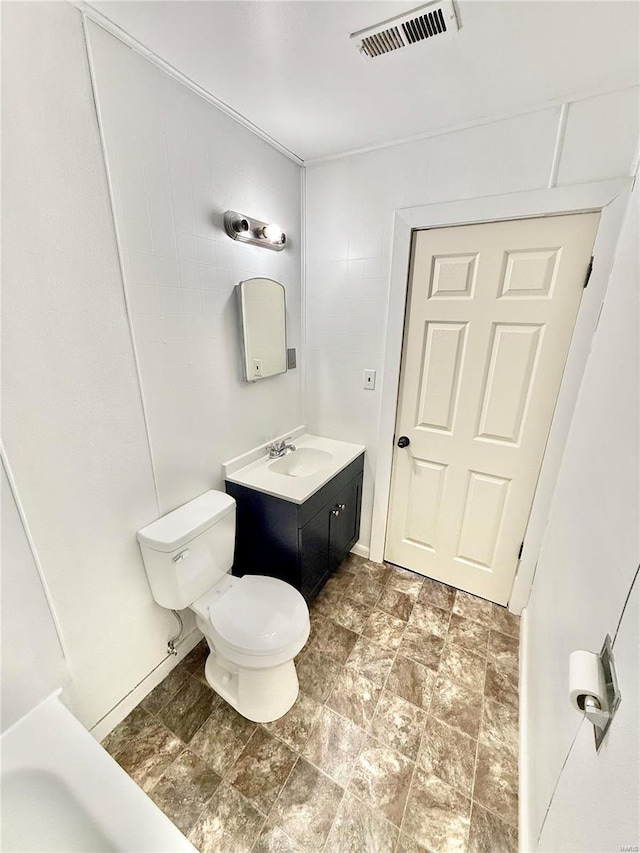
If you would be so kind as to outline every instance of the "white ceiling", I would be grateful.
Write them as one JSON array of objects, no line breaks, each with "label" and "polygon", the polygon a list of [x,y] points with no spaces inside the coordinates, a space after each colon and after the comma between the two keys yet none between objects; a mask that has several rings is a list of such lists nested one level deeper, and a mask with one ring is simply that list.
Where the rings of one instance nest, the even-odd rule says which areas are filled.
[{"label": "white ceiling", "polygon": [[368,62],[359,56],[348,34],[421,5],[420,0],[405,2],[310,0],[299,2],[265,0],[182,2],[95,0],[91,5],[187,76],[305,160],[365,147],[522,110],[565,96],[638,83],[639,2],[559,2],[462,0],[457,6],[462,28],[455,38],[435,39]]}]

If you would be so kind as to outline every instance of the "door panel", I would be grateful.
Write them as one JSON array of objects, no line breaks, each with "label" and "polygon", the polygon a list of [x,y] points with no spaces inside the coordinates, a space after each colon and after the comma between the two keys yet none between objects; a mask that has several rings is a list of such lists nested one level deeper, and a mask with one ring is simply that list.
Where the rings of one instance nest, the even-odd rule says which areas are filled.
[{"label": "door panel", "polygon": [[455,559],[485,569],[490,569],[494,560],[496,544],[503,517],[510,480],[471,470],[469,475],[460,535]]},{"label": "door panel", "polygon": [[404,537],[416,544],[434,551],[435,545],[438,514],[446,470],[446,466],[431,462],[417,460],[410,470],[410,490]]},{"label": "door panel", "polygon": [[415,232],[403,349],[396,434],[410,437],[410,447],[395,448],[385,559],[503,604],[507,603],[528,518],[599,219],[597,213],[483,224]]},{"label": "door panel", "polygon": [[477,254],[470,255],[455,255],[449,256],[443,255],[434,257],[434,266],[429,293],[429,298],[472,298],[476,275]]},{"label": "door panel", "polygon": [[425,323],[423,351],[416,427],[451,432],[454,419],[465,340],[466,324],[454,323]]},{"label": "door panel", "polygon": [[533,251],[505,251],[505,262],[500,293],[501,298],[551,298],[558,267],[560,248]]},{"label": "door panel", "polygon": [[519,442],[535,374],[543,329],[540,325],[521,325],[494,324],[492,332],[488,368],[481,395],[480,422],[475,438],[515,444]]}]

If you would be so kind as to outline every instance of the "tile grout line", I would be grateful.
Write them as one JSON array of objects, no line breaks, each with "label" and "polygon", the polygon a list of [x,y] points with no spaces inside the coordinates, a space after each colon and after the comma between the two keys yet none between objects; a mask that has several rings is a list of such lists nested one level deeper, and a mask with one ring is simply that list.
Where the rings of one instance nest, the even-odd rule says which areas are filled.
[{"label": "tile grout line", "polygon": [[473,775],[471,783],[469,818],[469,826],[467,836],[467,847],[469,846],[473,811],[473,807],[475,800],[475,790],[478,762],[478,757],[480,746],[480,740],[483,728],[484,718],[485,696],[486,676],[489,659],[489,641],[491,628],[489,628],[484,658],[484,679],[483,688],[481,696],[480,723],[478,731],[478,737],[476,741],[476,749],[475,753]]},{"label": "tile grout line", "polygon": [[[342,794],[323,844],[322,849],[326,849],[335,826],[338,814],[346,798],[347,793],[370,810],[375,811],[374,807],[364,800],[356,793],[349,790],[360,757],[368,739],[384,747],[386,743],[372,734],[372,724],[376,717],[392,671],[400,654],[404,634],[408,626],[424,585],[424,576],[415,598],[404,590],[398,590],[392,585],[393,577],[393,568],[385,583],[380,585],[381,589],[374,602],[366,603],[349,595],[349,591],[353,586],[367,560],[361,560],[358,565],[358,572],[347,571],[352,577],[343,590],[337,594],[337,600],[343,600],[366,607],[368,615],[360,630],[355,630],[333,620],[331,615],[326,615],[322,611],[317,611],[317,615],[324,621],[331,622],[335,625],[351,632],[356,635],[356,641],[343,662],[332,657],[317,649],[315,651],[338,665],[342,671],[348,669],[347,665],[356,643],[360,638],[394,654],[381,685],[364,675],[360,669],[352,668],[355,675],[368,681],[378,689],[379,693],[368,724],[364,727],[357,726],[350,718],[332,708],[328,707],[327,703],[333,692],[336,683],[332,684],[325,699],[320,701],[301,690],[301,692],[317,704],[316,715],[312,723],[308,736],[299,748],[294,749],[280,737],[276,734],[271,732],[263,724],[256,724],[249,737],[237,756],[221,775],[197,754],[191,750],[191,741],[204,726],[211,717],[219,703],[225,700],[220,700],[193,734],[187,743],[158,716],[175,697],[179,692],[193,680],[199,683],[203,683],[194,671],[188,670],[188,676],[184,683],[171,693],[162,706],[153,712],[142,707],[142,702],[137,706],[150,717],[169,731],[182,742],[183,746],[178,754],[154,783],[150,791],[154,790],[184,753],[189,751],[205,764],[210,770],[220,776],[220,784],[199,810],[195,819],[188,832],[190,833],[208,808],[223,783],[227,784],[261,815],[264,817],[252,846],[253,849],[272,816],[281,796],[301,758],[305,761],[325,778],[342,788]],[[295,754],[295,760],[270,809],[266,812],[245,795],[229,781],[231,771],[245,750],[258,728],[262,728],[268,735],[272,736]],[[501,630],[496,623],[495,616],[495,610],[492,610],[488,623],[454,610],[456,602],[455,596],[451,609],[441,607],[433,602],[426,600],[423,604],[448,612],[447,628],[444,632],[442,651],[440,651],[437,670],[433,670],[420,661],[405,655],[407,659],[425,668],[434,674],[435,683],[430,695],[427,709],[389,690],[391,695],[425,713],[425,722],[422,728],[415,760],[394,747],[388,747],[413,764],[413,768],[401,819],[398,826],[384,816],[380,815],[382,820],[398,831],[395,849],[399,846],[409,798],[418,767],[423,768],[419,761],[427,729],[428,720],[432,714],[432,710],[438,677],[448,677],[442,671],[442,654],[447,643],[453,615],[469,620],[488,629],[488,633],[484,656],[484,670],[485,676],[481,698],[480,728],[476,742],[476,748],[470,801],[470,818],[473,812],[474,803],[486,811],[506,826],[514,829],[513,825],[505,818],[475,799],[474,795],[477,776],[477,769],[480,740],[483,729],[486,702],[488,698],[486,694],[486,682],[488,663],[498,663],[489,650],[490,640],[493,632],[518,643],[519,636]],[[311,760],[304,757],[303,752],[319,723],[319,715],[323,707],[327,707],[330,712],[361,729],[362,733],[362,742],[357,755],[351,764],[349,776],[344,786],[321,768],[316,766]],[[398,619],[397,613],[390,612],[377,605],[388,590],[393,590],[401,595],[407,595],[412,601],[412,606],[407,620],[401,619],[404,624],[400,637],[395,648],[383,644],[371,637],[366,636],[362,633],[365,629],[367,622],[374,610],[378,610],[391,618]],[[498,729],[498,733],[494,735],[499,744],[505,747],[508,751],[512,752],[510,745],[501,735],[502,730]],[[318,640],[318,633],[300,657],[297,664],[305,658]],[[278,824],[273,823],[288,838],[292,839],[297,844],[301,844]],[[495,704],[511,713],[511,706],[494,699]],[[471,653],[476,653],[475,648],[472,650],[451,640],[452,644]],[[132,734],[123,744],[120,751],[138,736]],[[508,673],[505,677],[510,678],[510,674],[513,668],[507,663],[505,667]],[[469,829],[467,835],[467,847],[469,842],[471,823],[469,818]],[[468,685],[458,685],[470,691]],[[454,791],[458,791],[458,787],[450,786]],[[448,726],[444,721],[440,721],[443,725]],[[460,684],[454,678],[453,683]],[[458,732],[457,727],[453,729]]]},{"label": "tile grout line", "polygon": [[[371,732],[371,727],[376,715],[379,706],[386,688],[391,672],[399,654],[399,650],[402,642],[402,636],[400,639],[395,649],[384,646],[370,638],[366,637],[360,633],[359,636],[363,637],[376,645],[394,652],[394,656],[383,683],[380,688],[380,692],[376,704],[370,723],[364,731],[364,736],[362,744],[358,753],[353,763],[350,775],[344,789],[344,793],[341,801],[341,805],[348,793],[360,802],[364,804],[367,808],[372,809],[373,807],[368,803],[361,799],[358,795],[351,791],[349,789],[359,758],[365,746],[367,739],[371,738],[377,742],[381,743],[379,739],[374,736]],[[377,606],[380,600],[383,596],[386,590],[390,588],[391,578],[393,577],[393,573],[391,573],[385,584],[382,585],[383,589],[374,603],[371,607],[372,612]],[[401,827],[404,814],[404,808],[403,810],[403,817],[400,819],[400,823],[396,826],[393,822],[388,820],[383,815],[383,819],[387,821],[391,826],[397,829],[398,835],[394,849],[397,849],[398,844],[400,843]],[[337,812],[334,820],[322,850],[325,850],[329,839],[337,818]],[[410,789],[417,764],[417,759],[413,762],[413,766],[411,782],[409,784],[409,791]],[[389,747],[404,757],[411,761],[410,758],[392,747]],[[403,635],[408,625],[408,618],[405,622],[405,627],[403,630]],[[387,614],[395,618],[400,618],[393,614]],[[417,594],[414,603],[416,603],[419,593]],[[409,703],[415,707],[420,707]],[[379,607],[383,612],[388,613],[380,608]],[[346,590],[344,594],[348,593]],[[397,697],[402,699],[404,697]]]},{"label": "tile grout line", "polygon": [[501,815],[493,809],[488,807],[482,803],[477,800],[473,800],[471,804],[477,806],[490,814],[500,822],[500,823],[509,828],[518,831],[518,826],[517,819],[515,823],[512,823],[502,815]]},{"label": "tile grout line", "polygon": [[[256,839],[252,848],[255,847],[262,831],[268,822],[275,809],[277,804],[291,777],[298,763],[302,757],[301,752],[297,752],[297,756],[285,781],[279,791],[273,804],[266,817],[265,822],[261,828],[260,832],[257,834]],[[274,820],[275,825],[280,829],[289,837],[289,834],[280,826]],[[300,843],[294,838],[295,843],[298,844]]]},{"label": "tile grout line", "polygon": [[[402,833],[402,828],[404,824],[408,805],[411,792],[419,763],[424,738],[426,733],[428,721],[431,714],[431,709],[435,695],[441,660],[441,655],[438,664],[438,670],[435,671],[435,679],[432,691],[431,691],[428,704],[428,709],[426,709],[427,717],[421,736],[416,760],[412,774],[400,824],[400,829],[396,846],[397,851]],[[451,610],[449,614],[446,633],[448,633],[449,628],[453,611]],[[418,843],[410,834],[404,833]]]},{"label": "tile grout line", "polygon": [[[281,788],[267,817],[267,822],[274,811],[279,800],[291,777],[296,766],[301,759],[308,763],[320,773],[332,782],[339,785],[339,783],[311,761],[303,756],[303,751],[310,739],[319,721],[319,718],[322,708],[326,707],[326,703],[331,694],[331,690],[323,702],[321,702],[314,697],[310,696],[319,706],[316,718],[310,730],[309,735],[304,743],[297,752],[297,757],[284,783]],[[325,848],[336,820],[341,805],[346,795],[347,787],[338,786],[342,788],[343,792],[335,814],[328,831],[324,842],[322,846],[322,851]],[[312,648],[317,639],[317,635],[311,642],[302,657],[305,657]],[[348,719],[332,709],[328,709],[343,719]],[[288,833],[278,824],[275,825],[289,837]],[[319,615],[326,620],[333,621],[321,613]],[[301,843],[297,839],[293,839],[295,843],[302,847]],[[316,651],[331,660],[333,659],[317,650]],[[345,664],[340,665],[345,669]],[[258,839],[255,840],[254,847]],[[354,574],[354,578],[358,575]],[[338,625],[340,623],[333,623]],[[308,696],[311,694],[304,694]]]},{"label": "tile grout line", "polygon": [[[484,805],[475,798],[475,790],[478,762],[478,758],[481,742],[481,736],[483,731],[485,704],[487,697],[484,689],[483,691],[482,698],[482,707],[481,724],[477,743],[475,764],[474,765],[474,774],[472,790],[472,807],[471,811],[473,814],[473,805],[476,804],[497,818],[506,825],[513,828],[513,824],[503,816],[498,814],[493,810]],[[497,633],[501,633],[509,637],[505,632],[501,632],[493,627],[493,610],[492,613],[492,619],[489,628],[489,634],[485,658],[485,689],[486,687],[486,671],[489,663],[496,663],[489,649],[490,644],[491,632],[495,630]],[[498,700],[492,700],[503,707],[509,707],[497,701]],[[499,738],[500,742],[508,747],[508,745]],[[519,634],[518,637],[511,637],[519,642]]]},{"label": "tile grout line", "polygon": [[475,802],[475,793],[478,765],[478,759],[480,748],[481,736],[483,731],[485,702],[485,692],[487,672],[487,668],[491,657],[489,651],[489,647],[491,632],[491,625],[493,621],[493,609],[492,612],[487,640],[487,645],[485,651],[485,682],[482,693],[480,720],[480,726],[478,732],[478,737],[476,743],[476,750],[474,762],[474,769],[471,790],[471,796],[469,822],[469,832],[467,842],[469,844],[471,828],[471,821],[473,814],[473,806]]},{"label": "tile grout line", "polygon": [[[191,679],[199,683],[199,679],[195,676],[191,670],[188,670],[189,677],[169,698],[156,712],[152,712],[142,707],[142,703],[135,707],[140,707],[153,719],[169,731],[183,743],[183,747],[180,751],[146,793],[151,799],[151,794],[165,777],[170,770],[184,753],[190,749],[190,741],[186,742],[175,732],[159,717],[158,713],[168,705],[188,682]],[[224,777],[211,768],[209,764],[203,761],[208,767],[220,777],[220,783],[199,811],[197,816],[187,832],[183,833],[186,837],[192,831],[218,791],[220,786],[224,780]],[[191,741],[213,713],[213,709],[200,727],[194,732]],[[128,739],[127,743],[133,740],[136,736],[135,735]],[[201,761],[200,757],[192,752]]]},{"label": "tile grout line", "polygon": [[[199,812],[197,817],[190,828],[188,833],[184,833],[186,837],[193,831],[203,815],[208,809],[214,797],[219,793],[220,789],[226,781],[226,774],[220,774],[211,768],[220,778],[220,782],[211,796]],[[257,807],[253,802],[234,786],[227,782],[230,788],[231,787],[253,807],[262,813],[262,810]],[[256,839],[259,837],[266,822],[266,816],[264,821],[257,834]],[[211,767],[203,759],[199,759],[209,767]]]},{"label": "tile grout line", "polygon": [[[272,814],[280,797],[293,773],[293,772],[299,761],[301,759],[308,763],[324,776],[335,784],[340,784],[327,773],[317,766],[310,760],[303,755],[303,751],[310,739],[318,723],[321,709],[326,706],[326,698],[323,703],[303,691],[302,692],[307,696],[315,701],[319,706],[316,717],[307,738],[300,748],[291,751],[296,752],[296,759],[285,781],[279,791],[275,801],[267,816],[267,822]],[[291,749],[293,749],[273,733],[269,732],[265,725],[259,724],[270,734],[275,737]],[[317,638],[314,638],[302,657],[305,657],[308,652],[313,648],[313,644]],[[274,824],[288,837],[290,837],[288,833],[278,824]],[[347,719],[331,709],[328,709],[345,720]],[[298,840],[294,838],[295,843],[302,846]],[[327,836],[328,839],[332,826],[331,827]],[[327,655],[323,655],[324,657],[328,657]],[[326,619],[329,617],[322,617]],[[257,839],[253,846],[254,846],[258,839]]]},{"label": "tile grout line", "polygon": [[[354,793],[349,790],[349,787],[358,762],[358,760],[365,746],[366,741],[369,737],[373,738],[376,742],[380,742],[378,738],[371,734],[371,726],[375,717],[376,713],[386,686],[391,670],[392,669],[398,654],[398,650],[401,642],[401,639],[395,650],[376,642],[370,638],[366,637],[360,632],[354,632],[360,637],[390,651],[395,651],[394,657],[385,679],[381,687],[377,702],[371,718],[371,722],[366,726],[368,727],[362,729],[364,736],[361,746],[358,752],[358,754],[353,762],[349,776],[349,777],[343,789],[343,794],[339,805],[329,830],[323,846],[321,850],[325,850],[334,827],[336,822],[338,813],[346,797],[347,793],[352,796],[360,802],[364,804],[367,808],[371,809],[373,807],[368,803],[367,803],[359,797]],[[392,575],[390,574],[389,578],[383,586],[383,589],[376,600],[373,604],[368,607],[372,611],[376,608],[377,604],[382,596],[389,585]],[[347,585],[347,589],[343,591],[342,595],[348,597],[347,594],[348,590],[360,573],[359,572],[354,575],[354,579]],[[370,679],[366,679],[366,676],[363,676],[360,672],[356,670],[356,674],[362,677],[371,682],[374,686],[378,687],[378,685]],[[333,709],[328,709],[335,713],[343,719],[347,720],[348,718],[338,712]],[[348,661],[348,657],[344,664],[342,664],[343,668],[346,669],[346,665]],[[395,823],[394,825],[391,821],[387,821],[389,824],[395,828]],[[397,827],[398,831],[398,838],[400,834],[400,827]],[[326,701],[330,698],[331,692],[325,701],[326,706]],[[398,753],[409,760],[403,753]],[[326,618],[333,622],[328,615]],[[363,628],[363,630],[366,625],[366,621]],[[349,722],[354,723],[350,719]],[[354,599],[349,599],[352,601]],[[319,770],[321,768],[316,768]]]},{"label": "tile grout line", "polygon": [[[371,808],[371,806],[349,791],[349,789],[358,762],[370,734],[371,725],[375,717],[376,712],[386,684],[389,674],[397,656],[397,650],[384,683],[380,689],[380,693],[374,710],[372,715],[371,720],[366,729],[363,729],[364,735],[358,754],[352,764],[351,771],[343,790],[343,795],[333,820],[322,848],[323,852],[325,850],[330,838],[337,819],[338,814],[343,803],[347,795],[348,791],[351,796],[355,796],[355,798],[369,808]],[[383,586],[383,590],[378,597],[375,604],[371,608],[372,613],[376,605],[382,596],[387,586],[389,581]],[[361,632],[358,636],[368,640]],[[347,588],[353,584],[353,580]],[[398,827],[398,836],[400,831]],[[375,642],[372,639],[371,642]],[[356,578],[358,575],[355,575]],[[364,627],[366,626],[366,622]]]},{"label": "tile grout line", "polygon": [[[421,710],[425,711],[425,722],[421,734],[415,761],[412,762],[413,766],[410,780],[407,791],[407,795],[400,820],[397,827],[398,833],[396,843],[393,848],[397,850],[401,842],[401,837],[403,833],[402,826],[403,826],[412,786],[418,766],[420,754],[433,699],[434,691],[432,691],[429,698],[429,708],[425,709],[410,702],[408,703]],[[402,643],[402,636],[395,649],[394,658],[386,676],[372,720],[375,718],[375,714],[389,679],[392,670],[398,657]],[[413,602],[412,608],[403,630],[403,636],[409,624],[410,619],[416,604],[417,604],[421,589],[424,587],[424,581]],[[378,598],[376,605],[380,600],[385,592],[390,586],[392,576],[391,574],[384,587],[383,591]],[[426,668],[431,669],[418,661],[412,661]],[[450,623],[451,613],[449,613],[449,619],[447,625],[447,632]],[[394,614],[390,614],[395,618],[399,618]],[[408,661],[414,659],[407,657]],[[394,590],[400,593],[404,591]],[[398,697],[406,701],[404,697]],[[437,679],[437,671],[435,676]]]}]

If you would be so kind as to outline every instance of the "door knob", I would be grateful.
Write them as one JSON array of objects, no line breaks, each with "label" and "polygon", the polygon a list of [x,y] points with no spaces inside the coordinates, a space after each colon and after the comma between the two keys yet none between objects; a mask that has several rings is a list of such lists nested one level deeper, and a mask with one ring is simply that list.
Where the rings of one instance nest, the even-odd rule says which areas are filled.
[{"label": "door knob", "polygon": [[402,436],[398,439],[397,443],[398,447],[403,448],[408,447],[410,444],[410,439],[406,436]]}]

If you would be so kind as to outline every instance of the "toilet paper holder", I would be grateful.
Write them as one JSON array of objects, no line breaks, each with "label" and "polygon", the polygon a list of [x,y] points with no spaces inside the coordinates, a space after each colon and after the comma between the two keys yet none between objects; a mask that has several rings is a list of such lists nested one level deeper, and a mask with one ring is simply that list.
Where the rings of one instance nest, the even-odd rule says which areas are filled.
[{"label": "toilet paper holder", "polygon": [[594,696],[586,693],[578,698],[578,704],[587,719],[594,727],[595,745],[598,752],[621,701],[621,695],[618,684],[610,635],[608,633],[598,656],[599,666],[601,670],[604,689],[604,693],[601,700]]}]

